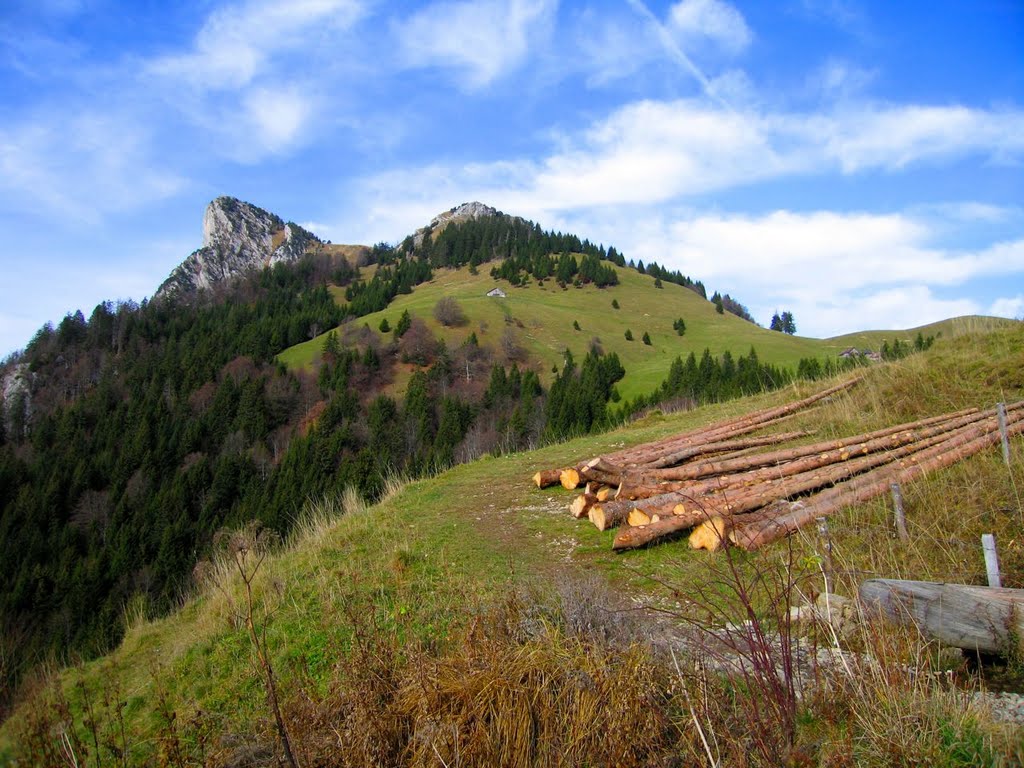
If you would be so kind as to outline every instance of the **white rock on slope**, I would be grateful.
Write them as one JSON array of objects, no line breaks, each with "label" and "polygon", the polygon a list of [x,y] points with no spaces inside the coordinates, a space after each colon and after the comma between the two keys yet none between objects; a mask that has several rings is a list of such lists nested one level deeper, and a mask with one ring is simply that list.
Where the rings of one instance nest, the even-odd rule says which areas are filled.
[{"label": "white rock on slope", "polygon": [[13,366],[0,381],[0,415],[4,420],[4,426],[9,433],[15,430],[15,424],[22,430],[29,423],[32,413],[32,383],[33,375],[26,363],[18,363]]}]

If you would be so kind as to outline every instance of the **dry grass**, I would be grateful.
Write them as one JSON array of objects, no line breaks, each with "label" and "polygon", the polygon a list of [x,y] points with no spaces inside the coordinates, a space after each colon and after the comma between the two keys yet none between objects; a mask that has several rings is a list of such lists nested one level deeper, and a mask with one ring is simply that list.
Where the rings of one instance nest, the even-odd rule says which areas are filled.
[{"label": "dry grass", "polygon": [[436,656],[423,649],[399,649],[395,636],[364,625],[355,653],[360,663],[339,665],[336,684],[326,697],[303,699],[293,723],[310,723],[301,740],[307,763],[328,766],[398,765],[409,766],[463,766],[650,765],[651,758],[670,759],[679,732],[671,725],[667,677],[638,649],[611,650],[565,635],[538,607],[513,595],[499,607],[477,618],[448,652]]}]

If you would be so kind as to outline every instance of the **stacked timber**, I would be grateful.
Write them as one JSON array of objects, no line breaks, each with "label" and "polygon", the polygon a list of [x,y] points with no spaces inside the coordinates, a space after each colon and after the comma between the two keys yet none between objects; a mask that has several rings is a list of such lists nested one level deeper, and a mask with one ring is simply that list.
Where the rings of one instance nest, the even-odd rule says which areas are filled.
[{"label": "stacked timber", "polygon": [[[856,378],[785,406],[764,410],[690,432],[587,460],[562,470],[543,470],[533,477],[539,487],[559,483],[571,490],[585,484],[584,490],[569,506],[574,518],[588,518],[600,530],[618,528],[612,548],[623,551],[671,538],[692,529],[689,539],[691,547],[715,550],[728,543],[750,550],[760,548],[842,508],[888,492],[893,483],[903,483],[948,466],[1000,442],[1000,424],[995,411],[964,410],[885,428],[861,435],[790,447],[783,445],[808,434],[794,431],[755,435],[857,382]],[[1024,402],[1006,406],[1006,434],[1020,434],[1024,429]]]}]

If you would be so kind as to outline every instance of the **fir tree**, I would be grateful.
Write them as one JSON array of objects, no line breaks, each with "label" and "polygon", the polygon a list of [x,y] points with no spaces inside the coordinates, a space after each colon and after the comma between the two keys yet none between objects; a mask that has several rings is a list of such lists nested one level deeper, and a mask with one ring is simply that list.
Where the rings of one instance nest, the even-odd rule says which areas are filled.
[{"label": "fir tree", "polygon": [[394,331],[396,338],[401,338],[410,328],[412,324],[412,319],[407,309],[405,310],[400,317],[398,322],[395,327]]}]

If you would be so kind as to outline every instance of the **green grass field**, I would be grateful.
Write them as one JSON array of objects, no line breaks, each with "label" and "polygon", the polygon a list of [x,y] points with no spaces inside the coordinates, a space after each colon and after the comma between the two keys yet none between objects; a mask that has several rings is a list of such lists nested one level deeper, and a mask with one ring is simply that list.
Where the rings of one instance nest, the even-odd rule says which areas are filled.
[{"label": "green grass field", "polygon": [[[593,339],[598,338],[604,351],[618,353],[627,373],[618,386],[621,395],[628,399],[654,391],[662,382],[674,357],[695,352],[698,358],[706,347],[717,356],[728,350],[735,356],[746,355],[753,346],[761,360],[794,369],[802,357],[832,357],[844,348],[840,343],[787,335],[760,328],[730,314],[719,315],[712,304],[684,287],[666,283],[659,289],[654,287],[654,279],[630,269],[618,268],[620,285],[602,289],[591,286],[561,288],[553,281],[514,288],[504,281],[495,281],[483,270],[475,277],[466,269],[437,271],[433,281],[416,287],[411,295],[398,296],[386,310],[354,320],[376,330],[385,317],[392,328],[404,310],[423,320],[454,349],[474,331],[481,345],[499,349],[504,330],[511,328],[545,382],[550,380],[552,365],[562,366],[564,349],[569,349],[578,360],[585,355]],[[291,368],[309,368],[317,361],[326,334],[281,352],[279,359]],[[433,307],[445,295],[457,299],[469,320],[462,328],[444,328],[433,318]],[[686,334],[680,338],[673,328],[673,322],[680,317],[686,322]],[[507,298],[489,298],[485,294],[497,285],[507,292]],[[645,331],[653,342],[648,347],[641,340]],[[395,389],[404,390],[404,379],[398,378]],[[633,342],[624,338],[626,329],[632,330]],[[613,309],[612,300],[617,300],[620,308]]]},{"label": "green grass field", "polygon": [[919,332],[925,338],[930,336],[948,338],[954,338],[966,333],[981,333],[1002,328],[1011,328],[1020,321],[986,316],[962,316],[904,330],[875,330],[861,331],[834,337],[827,340],[830,344],[838,345],[842,348],[855,347],[862,351],[879,351],[883,343],[887,341],[891,344],[896,339],[912,344]]}]

